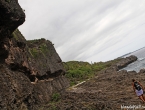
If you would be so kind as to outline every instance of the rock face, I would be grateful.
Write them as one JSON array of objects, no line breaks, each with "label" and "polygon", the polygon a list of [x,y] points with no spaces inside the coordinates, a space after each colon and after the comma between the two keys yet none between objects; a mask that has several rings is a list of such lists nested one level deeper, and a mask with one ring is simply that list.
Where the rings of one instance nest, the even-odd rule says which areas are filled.
[{"label": "rock face", "polygon": [[132,55],[131,56],[124,58],[117,64],[118,69],[121,69],[125,67],[129,64],[137,60],[137,57]]},{"label": "rock face", "polygon": [[19,25],[21,25],[25,20],[25,15],[18,3],[18,0],[0,0],[0,37],[4,36],[3,37],[10,35]]},{"label": "rock face", "polygon": [[130,57],[122,58],[121,59],[117,64],[113,65],[105,70],[103,71],[106,73],[111,72],[109,73],[116,71],[117,71],[125,67],[129,64],[137,60],[137,57],[135,56],[128,56]]},{"label": "rock face", "polygon": [[3,110],[22,110],[20,109],[37,110],[39,106],[45,103],[47,103],[50,99],[50,95],[56,92],[61,91],[67,87],[69,86],[69,84],[66,78],[64,77],[65,71],[63,67],[62,62],[55,49],[53,45],[50,41],[43,39],[38,40],[26,41],[22,34],[16,28],[20,25],[25,21],[25,15],[23,11],[19,5],[17,0],[0,0],[0,56],[0,89],[1,87],[0,94],[0,109]]}]

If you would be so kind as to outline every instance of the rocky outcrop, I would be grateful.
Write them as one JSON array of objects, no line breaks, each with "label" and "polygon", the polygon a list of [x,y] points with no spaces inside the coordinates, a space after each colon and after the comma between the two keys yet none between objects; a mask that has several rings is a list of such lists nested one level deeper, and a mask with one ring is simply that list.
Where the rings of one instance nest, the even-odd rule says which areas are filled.
[{"label": "rocky outcrop", "polygon": [[17,30],[13,32],[12,37],[10,40],[9,38],[6,45],[5,43],[6,50],[8,54],[6,60],[5,58],[5,62],[12,70],[17,71],[22,71],[28,74],[25,75],[27,75],[31,82],[35,82],[37,80],[44,80],[44,79],[56,77],[65,73],[65,71],[63,67],[62,62],[60,58],[55,50],[53,45],[50,41],[43,39],[27,41],[25,39],[19,31],[20,30]]},{"label": "rocky outcrop", "polygon": [[104,73],[109,73],[117,71],[125,67],[129,64],[137,60],[137,57],[135,56],[128,56],[130,57],[122,58],[121,58],[119,62],[104,70]]},{"label": "rocky outcrop", "polygon": [[124,58],[118,63],[115,65],[119,68],[117,69],[121,69],[125,67],[129,64],[137,60],[137,57],[132,55],[131,56]]},{"label": "rocky outcrop", "polygon": [[56,52],[54,48],[52,43],[50,41],[43,39],[39,39],[41,40],[26,41],[29,43],[27,43],[29,47],[29,51],[28,49],[30,55],[29,60],[35,68],[32,68],[34,69],[30,71],[32,71],[32,75],[36,75],[37,78],[41,80],[41,79],[48,77],[55,77],[61,75],[59,74],[64,74],[65,71],[63,67],[62,62],[60,58]]},{"label": "rocky outcrop", "polygon": [[0,51],[1,49],[0,54],[0,61],[4,60],[6,58],[8,53],[7,52],[5,49],[5,47],[6,49],[5,44],[8,43],[8,38],[12,37],[10,36],[15,29],[25,21],[25,15],[20,6],[19,5],[17,0],[0,0]]},{"label": "rocky outcrop", "polygon": [[142,69],[138,72],[141,73],[145,73],[145,69]]},{"label": "rocky outcrop", "polygon": [[20,6],[19,7],[18,0],[0,0],[0,38],[7,36],[7,37],[20,25],[25,21],[25,15],[21,7]]},{"label": "rocky outcrop", "polygon": [[62,62],[53,45],[50,41],[43,39],[36,40],[26,41],[22,34],[16,28],[20,25],[25,21],[25,15],[23,11],[19,5],[17,0],[0,0],[0,36],[0,82],[1,80],[0,86],[1,90],[0,91],[0,109],[3,110],[19,110],[24,109],[33,110],[37,110],[40,105],[47,103],[50,99],[51,94],[55,92],[59,92],[63,90],[67,87],[69,86],[69,84],[66,78],[64,77],[65,71],[63,67]]}]

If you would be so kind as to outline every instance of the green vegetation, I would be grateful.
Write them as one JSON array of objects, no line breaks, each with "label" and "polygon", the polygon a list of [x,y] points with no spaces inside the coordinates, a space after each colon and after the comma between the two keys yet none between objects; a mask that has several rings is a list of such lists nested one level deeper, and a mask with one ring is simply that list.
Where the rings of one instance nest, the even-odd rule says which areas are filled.
[{"label": "green vegetation", "polygon": [[58,102],[60,100],[61,96],[59,93],[56,93],[52,94],[51,98],[52,102]]},{"label": "green vegetation", "polygon": [[[31,55],[32,56],[35,58],[36,58],[40,55],[43,54],[44,58],[47,54],[48,53],[49,55],[48,51],[49,53],[49,49],[45,43],[42,44],[38,47],[29,48],[29,52]],[[38,50],[38,48],[39,48],[39,49]]]},{"label": "green vegetation", "polygon": [[27,41],[27,42],[29,49],[29,53],[35,58],[37,58],[38,56],[41,57],[39,56],[47,57],[49,53],[50,54],[51,53],[48,45],[48,41],[43,38],[40,39],[30,40]]},{"label": "green vegetation", "polygon": [[57,105],[56,107],[56,103],[49,103],[49,107],[45,107],[43,106],[38,109],[39,110],[58,110]]},{"label": "green vegetation", "polygon": [[47,106],[49,107],[46,107],[42,106],[37,110],[45,110],[43,109],[48,110],[58,110],[57,105],[59,102],[60,104],[61,94],[57,92],[53,93],[51,96],[51,100],[48,104]]},{"label": "green vegetation", "polygon": [[37,49],[35,48],[29,48],[29,52],[31,55],[32,56],[35,58],[37,58],[39,53]]},{"label": "green vegetation", "polygon": [[46,42],[46,39],[42,38],[40,39],[28,40],[27,41],[28,43],[33,44],[40,44],[41,46],[41,44]]},{"label": "green vegetation", "polygon": [[21,33],[17,28],[12,34],[11,37],[15,39],[16,41],[21,42],[25,42],[25,39]]},{"label": "green vegetation", "polygon": [[13,38],[16,38],[14,39],[18,40],[18,38],[15,32],[15,30],[12,34]]},{"label": "green vegetation", "polygon": [[44,42],[41,46],[40,44],[40,49],[43,53],[47,53],[48,52],[48,48],[46,44]]},{"label": "green vegetation", "polygon": [[115,59],[115,60],[104,62],[100,62],[91,64],[87,62],[71,61],[64,63],[63,64],[66,70],[66,77],[70,80],[70,84],[71,86],[77,84],[78,82],[86,80],[92,77],[98,72],[105,69],[118,62],[119,61],[121,60],[119,59]]},{"label": "green vegetation", "polygon": [[58,110],[56,106],[54,105],[56,104],[52,105],[51,106],[48,110]]},{"label": "green vegetation", "polygon": [[9,3],[10,3],[11,0],[4,0]]}]

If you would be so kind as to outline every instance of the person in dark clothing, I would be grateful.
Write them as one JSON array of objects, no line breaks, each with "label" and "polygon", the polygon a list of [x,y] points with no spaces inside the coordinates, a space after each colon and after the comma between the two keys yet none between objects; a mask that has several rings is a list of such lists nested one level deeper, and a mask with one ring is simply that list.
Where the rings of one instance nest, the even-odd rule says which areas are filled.
[{"label": "person in dark clothing", "polygon": [[143,92],[144,88],[143,88],[142,84],[134,79],[132,79],[133,84],[132,82],[133,88],[133,89],[136,95],[144,102],[145,102],[145,97],[143,96]]}]

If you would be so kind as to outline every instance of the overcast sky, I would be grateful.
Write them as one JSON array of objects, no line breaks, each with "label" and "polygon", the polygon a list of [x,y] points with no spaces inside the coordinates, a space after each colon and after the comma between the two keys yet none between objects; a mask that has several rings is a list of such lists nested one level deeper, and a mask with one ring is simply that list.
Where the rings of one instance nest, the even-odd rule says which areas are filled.
[{"label": "overcast sky", "polygon": [[57,52],[63,61],[71,61],[71,60],[95,62],[101,61],[105,61],[113,59],[143,47],[145,46],[145,0],[19,0],[19,3],[24,10],[26,15],[26,19],[25,23],[21,26],[19,28],[21,32],[27,40],[30,39],[46,38],[48,40],[52,41],[55,47]]}]

